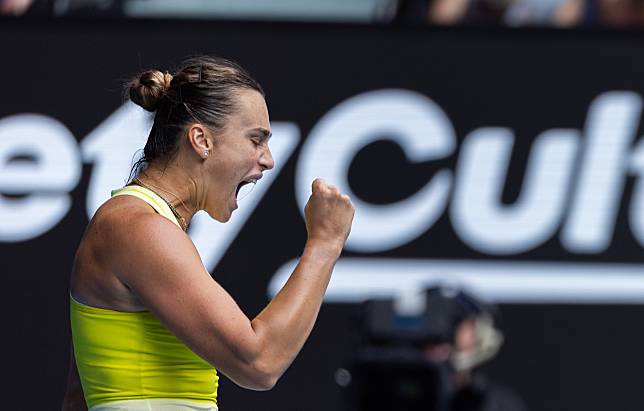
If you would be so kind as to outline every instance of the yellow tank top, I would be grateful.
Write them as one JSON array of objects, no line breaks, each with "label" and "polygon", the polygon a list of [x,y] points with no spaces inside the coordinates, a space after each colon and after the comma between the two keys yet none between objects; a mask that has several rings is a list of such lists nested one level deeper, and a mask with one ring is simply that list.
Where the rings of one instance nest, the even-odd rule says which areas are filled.
[{"label": "yellow tank top", "polygon": [[[74,352],[84,394],[89,407],[114,401],[154,398],[167,398],[187,400],[217,405],[218,376],[215,368],[190,350],[148,311],[136,312],[124,312],[88,306],[80,303],[70,294],[70,315]],[[121,195],[133,195],[147,202],[159,213],[179,225],[167,204],[154,193],[145,188],[137,186],[127,186],[112,192],[112,196]]]}]

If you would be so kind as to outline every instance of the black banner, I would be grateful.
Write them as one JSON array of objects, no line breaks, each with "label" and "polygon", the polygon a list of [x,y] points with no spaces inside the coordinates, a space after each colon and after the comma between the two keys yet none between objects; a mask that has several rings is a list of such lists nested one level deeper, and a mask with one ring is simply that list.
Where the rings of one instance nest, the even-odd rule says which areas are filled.
[{"label": "black banner", "polygon": [[322,176],[351,194],[358,212],[345,252],[338,264],[317,324],[306,347],[271,393],[247,392],[224,380],[219,394],[222,410],[335,410],[341,407],[342,390],[335,381],[336,370],[348,364],[361,338],[355,319],[360,302],[379,296],[397,298],[435,283],[460,286],[501,306],[505,343],[498,357],[485,369],[491,377],[512,387],[533,410],[639,410],[637,378],[644,335],[639,327],[644,311],[644,146],[640,138],[644,63],[639,32],[449,29],[338,25],[259,24],[205,21],[88,20],[29,21],[1,20],[0,75],[4,81],[0,97],[0,242],[5,292],[0,304],[5,315],[5,409],[57,409],[64,390],[69,349],[68,278],[74,253],[88,219],[109,194],[124,183],[137,150],[143,147],[151,119],[141,109],[123,101],[123,82],[147,67],[170,70],[189,54],[214,54],[236,60],[249,70],[266,90],[274,137],[271,146],[277,165],[241,203],[230,223],[222,225],[199,215],[190,232],[207,267],[250,317],[256,314],[286,279],[306,240],[302,211],[312,177]]}]

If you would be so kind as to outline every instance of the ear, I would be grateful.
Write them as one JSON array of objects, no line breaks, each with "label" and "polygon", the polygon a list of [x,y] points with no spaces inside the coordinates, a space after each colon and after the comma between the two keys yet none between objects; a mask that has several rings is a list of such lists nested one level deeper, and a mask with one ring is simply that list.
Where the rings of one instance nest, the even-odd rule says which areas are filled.
[{"label": "ear", "polygon": [[201,124],[197,123],[193,123],[188,129],[187,136],[189,143],[196,154],[198,156],[203,159],[206,159],[212,152],[213,148],[213,144],[212,137],[207,128]]}]

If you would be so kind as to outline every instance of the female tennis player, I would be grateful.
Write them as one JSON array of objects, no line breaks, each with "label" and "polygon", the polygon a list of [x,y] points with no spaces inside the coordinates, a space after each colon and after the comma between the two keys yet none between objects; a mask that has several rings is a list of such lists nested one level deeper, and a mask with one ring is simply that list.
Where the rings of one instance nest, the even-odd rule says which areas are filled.
[{"label": "female tennis player", "polygon": [[[209,275],[186,231],[193,214],[202,209],[219,222],[226,222],[237,207],[236,195],[244,184],[255,184],[274,164],[268,144],[271,135],[268,112],[261,87],[239,65],[220,58],[200,57],[187,60],[174,75],[154,70],[145,72],[128,87],[131,101],[156,114],[142,158],[133,171],[137,177],[117,191],[97,211],[87,227],[76,254],[71,277],[70,310],[73,341],[69,381],[62,409],[99,411],[116,410],[217,410],[218,370],[240,386],[255,390],[269,390],[292,362],[313,328],[334,264],[350,231],[354,210],[349,198],[320,179],[312,181],[312,193],[304,211],[308,237],[299,263],[280,293],[253,319],[248,319],[228,293]],[[270,247],[271,234],[257,240],[256,247]]]}]

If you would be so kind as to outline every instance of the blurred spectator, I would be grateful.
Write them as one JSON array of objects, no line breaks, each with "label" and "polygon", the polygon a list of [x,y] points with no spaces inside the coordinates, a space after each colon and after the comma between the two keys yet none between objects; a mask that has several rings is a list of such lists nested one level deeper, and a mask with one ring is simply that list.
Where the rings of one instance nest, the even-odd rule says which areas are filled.
[{"label": "blurred spectator", "polygon": [[396,23],[419,23],[424,22],[439,25],[453,25],[466,23],[483,24],[499,24],[503,22],[503,18],[513,0],[397,0],[394,7],[390,9],[394,12],[388,19],[386,15],[384,20],[390,20]]},{"label": "blurred spectator", "polygon": [[565,27],[591,25],[601,25],[606,26],[631,28],[644,25],[644,0],[565,0],[561,6],[557,9],[553,16],[552,22],[554,26]]},{"label": "blurred spectator", "polygon": [[388,8],[380,7],[381,19],[398,23],[428,23],[438,25],[481,24],[492,24],[516,26],[523,25],[551,25],[556,27],[597,26],[623,27],[630,28],[644,26],[644,0],[393,0]]},{"label": "blurred spectator", "polygon": [[449,395],[448,406],[448,411],[525,411],[526,407],[518,396],[509,389],[493,382],[477,370],[478,366],[491,359],[496,353],[501,344],[500,335],[495,329],[491,318],[486,314],[481,315],[475,314],[467,317],[458,323],[452,343],[428,344],[425,348],[425,354],[430,361],[438,364],[449,363],[452,370],[451,379],[451,395]]},{"label": "blurred spectator", "polygon": [[5,15],[9,15],[18,16],[24,14],[29,8],[33,2],[33,0],[0,0],[0,14]]}]

